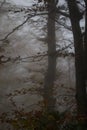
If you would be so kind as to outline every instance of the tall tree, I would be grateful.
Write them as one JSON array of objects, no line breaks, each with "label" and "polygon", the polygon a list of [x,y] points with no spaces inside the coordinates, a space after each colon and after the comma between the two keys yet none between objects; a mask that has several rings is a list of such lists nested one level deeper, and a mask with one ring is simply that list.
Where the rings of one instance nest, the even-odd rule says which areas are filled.
[{"label": "tall tree", "polygon": [[56,51],[56,47],[55,34],[55,24],[56,8],[56,4],[55,0],[51,0],[47,1],[48,3],[48,16],[47,31],[47,35],[48,51],[48,68],[47,73],[45,78],[44,91],[44,95],[43,95],[47,102],[46,107],[47,111],[54,111],[55,104],[55,100],[52,95],[53,95],[53,87],[55,78],[56,66],[56,54],[55,56]]},{"label": "tall tree", "polygon": [[85,121],[87,114],[87,107],[86,92],[86,85],[84,71],[84,59],[83,44],[83,39],[80,26],[79,23],[82,16],[80,12],[79,11],[78,7],[76,3],[76,0],[67,0],[68,5],[69,9],[70,17],[72,28],[74,40],[75,54],[75,60],[76,76],[76,96],[77,104],[78,116],[80,119],[84,119],[81,121],[85,123]]},{"label": "tall tree", "polygon": [[85,10],[85,27],[84,40],[84,53],[85,59],[84,57],[85,61],[85,74],[86,84],[87,86],[87,0],[84,0],[86,9]]}]

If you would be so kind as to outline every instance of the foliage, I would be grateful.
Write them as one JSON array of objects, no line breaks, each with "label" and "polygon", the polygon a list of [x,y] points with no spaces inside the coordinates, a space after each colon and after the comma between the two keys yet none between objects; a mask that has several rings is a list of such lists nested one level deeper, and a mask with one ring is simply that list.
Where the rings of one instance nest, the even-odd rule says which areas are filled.
[{"label": "foliage", "polygon": [[43,110],[39,110],[28,112],[26,112],[22,109],[18,110],[15,110],[14,112],[14,116],[13,118],[9,118],[6,113],[3,113],[0,118],[1,123],[5,123],[3,122],[10,124],[13,128],[13,130],[78,130],[79,126],[78,121],[75,116],[74,117],[71,113],[67,112],[60,113],[56,111],[50,112]]}]

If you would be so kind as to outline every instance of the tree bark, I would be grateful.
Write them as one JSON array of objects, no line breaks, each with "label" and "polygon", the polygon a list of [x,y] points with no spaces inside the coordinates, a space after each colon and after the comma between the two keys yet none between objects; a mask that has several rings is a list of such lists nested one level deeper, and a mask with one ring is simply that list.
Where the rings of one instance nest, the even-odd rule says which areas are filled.
[{"label": "tree bark", "polygon": [[80,26],[79,23],[81,16],[80,18],[80,13],[77,6],[76,1],[77,0],[67,0],[68,5],[69,9],[70,17],[72,28],[74,40],[75,54],[75,60],[76,76],[76,95],[77,107],[78,117],[81,119],[83,119],[82,122],[85,122],[86,117],[87,113],[87,107],[86,92],[86,85],[85,81],[84,68],[84,59],[83,44],[83,39]]},{"label": "tree bark", "polygon": [[84,0],[86,8],[85,15],[85,27],[84,40],[84,53],[85,59],[84,57],[85,61],[85,72],[86,84],[87,86],[87,0]]},{"label": "tree bark", "polygon": [[48,2],[48,16],[47,31],[48,31],[47,34],[48,50],[48,66],[47,73],[45,79],[44,89],[44,93],[43,95],[46,102],[46,110],[50,112],[54,111],[55,109],[55,98],[53,96],[53,89],[55,77],[56,67],[56,54],[55,56],[56,52],[56,48],[55,35],[55,17],[56,13],[55,2],[54,0],[50,0],[50,2]]}]

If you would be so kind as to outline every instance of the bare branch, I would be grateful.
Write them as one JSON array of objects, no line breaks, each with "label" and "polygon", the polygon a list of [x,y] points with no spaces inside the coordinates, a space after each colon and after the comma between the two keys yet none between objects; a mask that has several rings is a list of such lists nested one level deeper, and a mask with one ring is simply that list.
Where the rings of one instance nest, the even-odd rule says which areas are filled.
[{"label": "bare branch", "polygon": [[29,14],[25,21],[19,25],[17,26],[9,33],[2,39],[0,39],[0,41],[4,41],[13,33],[21,27],[31,18],[37,15],[47,15],[47,13],[38,13],[36,14],[35,12],[34,14],[30,15],[32,14]]},{"label": "bare branch", "polygon": [[66,29],[69,29],[67,30],[72,31],[72,28],[64,23],[60,21],[55,19],[55,21]]},{"label": "bare branch", "polygon": [[57,8],[56,7],[56,12],[66,17],[70,18],[70,15],[67,13],[62,11]]},{"label": "bare branch", "polygon": [[[43,52],[43,53],[30,56],[26,57],[23,58],[19,56],[14,58],[8,57],[6,57],[2,55],[0,57],[0,64],[4,64],[8,62],[13,62],[11,63],[20,62],[27,62],[29,59],[31,62],[35,62],[40,61],[45,57],[49,55],[50,56],[57,56],[55,57],[62,56],[68,56],[69,55],[74,56],[74,53],[68,53],[68,52],[64,54],[63,51],[70,47],[71,47],[72,43],[71,41],[71,44],[68,45],[64,47],[63,48],[56,51],[55,54],[48,54],[48,52]],[[4,59],[5,59],[5,60],[4,61]]]},{"label": "bare branch", "polygon": [[16,27],[9,33],[2,39],[0,39],[0,41],[4,41],[5,40],[13,33],[26,23],[31,17],[34,17],[32,16],[28,17],[27,18],[22,24],[21,24]]}]

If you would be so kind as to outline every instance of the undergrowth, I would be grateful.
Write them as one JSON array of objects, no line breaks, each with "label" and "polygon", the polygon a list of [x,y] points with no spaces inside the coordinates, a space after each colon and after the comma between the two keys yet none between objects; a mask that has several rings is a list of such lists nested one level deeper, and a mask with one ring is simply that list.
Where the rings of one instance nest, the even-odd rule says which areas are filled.
[{"label": "undergrowth", "polygon": [[12,118],[7,115],[6,113],[2,113],[0,118],[0,122],[2,123],[6,123],[11,125],[13,128],[13,130],[79,130],[78,127],[79,126],[78,121],[75,116],[73,116],[70,112],[66,112],[60,113],[56,111],[50,112],[49,112],[45,110],[38,110],[29,112],[25,112],[22,108],[21,110],[14,110],[14,116]]}]

